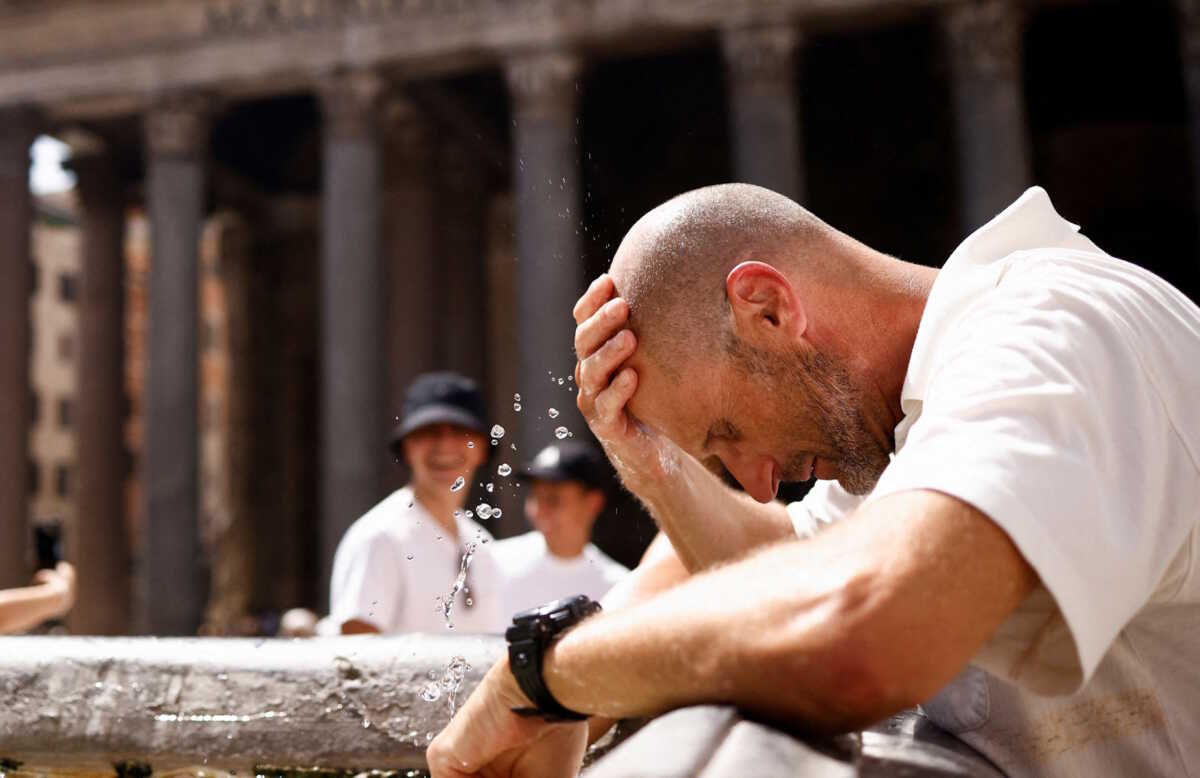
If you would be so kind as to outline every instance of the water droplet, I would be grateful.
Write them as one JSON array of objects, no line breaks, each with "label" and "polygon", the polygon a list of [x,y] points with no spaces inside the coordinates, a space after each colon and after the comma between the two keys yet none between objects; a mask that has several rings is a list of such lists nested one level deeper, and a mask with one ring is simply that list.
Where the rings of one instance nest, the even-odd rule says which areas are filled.
[{"label": "water droplet", "polygon": [[450,488],[451,492],[456,492],[460,490],[464,487],[465,483],[464,477],[460,476],[456,478],[454,484]]},{"label": "water droplet", "polygon": [[517,447],[514,442],[511,445],[510,443],[510,447],[513,452],[517,451]]},{"label": "water droplet", "polygon": [[505,477],[510,476],[512,469],[507,463],[503,463],[498,466],[497,471],[498,475]]},{"label": "water droplet", "polygon": [[564,384],[564,379],[560,376],[557,380],[557,384],[561,386],[562,385]]},{"label": "water droplet", "polygon": [[548,409],[548,414],[549,418],[554,419],[559,416],[559,411],[552,407]]},{"label": "water droplet", "polygon": [[486,503],[477,504],[476,513],[479,518],[485,520],[491,518],[493,514],[493,510],[491,506]]},{"label": "water droplet", "polygon": [[469,607],[474,606],[474,602],[473,598],[467,597],[465,600],[466,605]]},{"label": "water droplet", "polygon": [[491,428],[490,434],[492,438],[497,439],[504,437],[505,433],[505,429],[501,425],[497,424]]},{"label": "water droplet", "polygon": [[573,376],[572,374],[568,374],[566,378],[568,382],[572,382],[573,384]]},{"label": "water droplet", "polygon": [[433,702],[439,699],[442,693],[440,685],[435,681],[426,685],[422,690],[421,695],[422,699],[428,702]]},{"label": "water droplet", "polygon": [[465,517],[469,519],[473,517],[474,516],[473,512],[469,509],[465,511]]},{"label": "water droplet", "polygon": [[555,433],[556,438],[561,440],[567,438],[571,434],[569,430],[564,426],[560,426],[555,429],[554,435]]},{"label": "water droplet", "polygon": [[493,446],[497,446],[498,444],[498,440],[494,439],[491,440],[491,445]]},{"label": "water droplet", "polygon": [[497,519],[501,518],[504,512],[499,508],[494,508],[492,512],[492,518]]},{"label": "water droplet", "polygon": [[475,448],[475,444],[472,440],[467,442],[467,447],[471,449]]},{"label": "water droplet", "polygon": [[488,493],[493,493],[494,491],[494,483],[490,482],[488,482],[485,487],[485,488]]},{"label": "water droplet", "polygon": [[522,405],[518,402],[514,402],[513,405],[513,410],[516,412],[520,412],[522,409]]},{"label": "water droplet", "polygon": [[520,402],[521,400],[521,396],[519,393],[515,393],[513,396],[514,401],[516,402]]},{"label": "water droplet", "polygon": [[412,560],[414,558],[413,554],[407,554],[406,557],[408,560]]}]

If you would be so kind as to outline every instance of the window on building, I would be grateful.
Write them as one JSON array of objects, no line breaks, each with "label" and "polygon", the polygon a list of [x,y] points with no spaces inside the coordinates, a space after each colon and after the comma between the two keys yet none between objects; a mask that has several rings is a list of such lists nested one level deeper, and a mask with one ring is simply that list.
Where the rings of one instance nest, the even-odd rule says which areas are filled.
[{"label": "window on building", "polygon": [[62,333],[58,335],[57,346],[58,357],[60,361],[68,361],[74,358],[75,337],[71,333]]},{"label": "window on building", "polygon": [[73,404],[71,398],[60,398],[58,402],[58,423],[60,428],[70,428],[73,422],[72,420]]},{"label": "window on building", "polygon": [[38,462],[31,460],[28,464],[29,488],[29,493],[35,496],[40,490],[41,483],[40,472],[40,468]]},{"label": "window on building", "polygon": [[70,467],[65,464],[58,464],[55,469],[55,493],[60,497],[66,497],[70,495],[71,479],[71,474]]},{"label": "window on building", "polygon": [[59,297],[62,302],[74,302],[77,298],[77,279],[75,275],[70,273],[63,273],[59,275]]}]

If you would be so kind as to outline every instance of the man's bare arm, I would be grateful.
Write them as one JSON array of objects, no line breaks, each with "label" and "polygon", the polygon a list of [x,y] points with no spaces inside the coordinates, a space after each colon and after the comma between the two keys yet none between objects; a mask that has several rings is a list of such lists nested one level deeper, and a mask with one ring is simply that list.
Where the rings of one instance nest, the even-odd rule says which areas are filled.
[{"label": "man's bare arm", "polygon": [[49,619],[65,615],[73,605],[75,597],[75,571],[73,566],[66,562],[60,562],[55,569],[40,570],[34,577],[34,583],[30,586],[0,591],[0,634],[19,632],[32,628]]},{"label": "man's bare arm", "polygon": [[636,350],[636,338],[628,327],[629,305],[618,296],[610,276],[604,275],[595,280],[575,306],[578,406],[627,487],[643,501],[669,538],[683,563],[693,572],[738,558],[753,549],[794,535],[784,507],[776,502],[761,504],[729,487],[670,440],[632,418],[625,407],[637,388],[637,372],[623,365]]},{"label": "man's bare arm", "polygon": [[817,729],[840,730],[863,725],[928,698],[958,673],[1037,583],[1036,576],[1004,532],[973,507],[937,492],[908,492],[879,500],[812,540],[781,543],[739,562],[702,574],[637,607],[591,619],[565,636],[546,656],[544,675],[551,691],[566,707],[616,718],[656,714],[682,705],[717,702],[736,704],[765,716],[795,721]]}]

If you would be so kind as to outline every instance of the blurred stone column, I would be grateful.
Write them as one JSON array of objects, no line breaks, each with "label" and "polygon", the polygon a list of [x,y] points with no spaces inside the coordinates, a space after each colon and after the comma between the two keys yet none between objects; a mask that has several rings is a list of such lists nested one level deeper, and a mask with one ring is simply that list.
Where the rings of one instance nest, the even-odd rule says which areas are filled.
[{"label": "blurred stone column", "polygon": [[129,632],[131,621],[130,547],[124,513],[125,456],[123,442],[124,414],[124,255],[125,197],[124,184],[109,153],[99,149],[73,153],[70,165],[77,175],[83,250],[79,315],[79,367],[77,401],[78,417],[77,430],[78,514],[74,537],[70,539],[71,557],[77,567],[80,584],[76,605],[68,619],[73,634],[120,635]]},{"label": "blurred stone column", "polygon": [[0,589],[29,583],[31,571],[26,551],[30,547],[28,511],[29,475],[28,436],[31,411],[30,358],[30,298],[33,280],[31,248],[32,206],[29,188],[30,147],[37,133],[37,117],[33,109],[7,109],[0,112],[0,315],[3,319],[0,323]]},{"label": "blurred stone column", "polygon": [[321,492],[320,595],[326,596],[335,546],[351,523],[381,498],[385,482],[386,444],[391,418],[386,412],[385,274],[381,249],[381,156],[378,128],[378,105],[385,84],[375,73],[360,71],[328,77],[319,85],[324,122],[321,259]]},{"label": "blurred stone column", "polygon": [[1179,16],[1181,36],[1181,58],[1184,71],[1184,81],[1186,92],[1192,160],[1192,176],[1196,194],[1194,206],[1195,211],[1200,213],[1200,0],[1176,0]]},{"label": "blurred stone column", "polygon": [[147,198],[151,235],[148,353],[143,477],[146,502],[142,567],[147,612],[145,626],[152,635],[194,635],[204,615],[207,577],[198,528],[198,249],[205,204],[205,161],[209,131],[206,105],[199,98],[176,96],[151,107],[144,120],[147,155]]},{"label": "blurred stone column", "polygon": [[1024,20],[1012,0],[974,0],[955,4],[944,13],[943,28],[950,70],[951,87],[956,125],[961,206],[965,230],[973,230],[988,221],[1018,197],[1032,182],[1031,158],[1022,79],[1022,41]]},{"label": "blurred stone column", "polygon": [[801,202],[805,196],[803,161],[802,130],[799,123],[800,108],[796,86],[796,55],[800,34],[789,26],[780,25],[732,29],[723,32],[722,42],[730,101],[730,117],[735,176],[737,180],[766,187]]},{"label": "blurred stone column", "polygon": [[475,379],[486,397],[493,393],[487,384],[484,328],[487,304],[483,257],[483,240],[485,213],[485,182],[480,171],[482,163],[461,141],[448,139],[440,143],[438,151],[438,252],[440,272],[438,298],[439,355],[441,365]]},{"label": "blurred stone column", "polygon": [[[517,301],[518,385],[511,390],[521,394],[524,402],[516,437],[520,457],[529,457],[554,439],[553,430],[561,424],[579,435],[585,426],[574,405],[575,395],[568,392],[565,377],[573,374],[574,303],[586,285],[578,224],[581,216],[580,169],[577,120],[579,60],[563,52],[534,53],[508,62],[507,78],[512,98],[513,130],[513,188],[515,199]],[[561,416],[552,420],[546,416],[548,407],[559,409]]]},{"label": "blurred stone column", "polygon": [[[402,411],[404,390],[416,375],[433,369],[437,363],[437,334],[439,310],[435,224],[435,197],[432,164],[433,130],[418,108],[408,99],[396,98],[388,102],[384,110],[384,209],[386,213],[383,241],[389,291],[387,305],[387,408],[392,412],[385,423],[389,431]],[[401,486],[402,471],[401,467],[388,467],[388,484],[394,488]]]}]

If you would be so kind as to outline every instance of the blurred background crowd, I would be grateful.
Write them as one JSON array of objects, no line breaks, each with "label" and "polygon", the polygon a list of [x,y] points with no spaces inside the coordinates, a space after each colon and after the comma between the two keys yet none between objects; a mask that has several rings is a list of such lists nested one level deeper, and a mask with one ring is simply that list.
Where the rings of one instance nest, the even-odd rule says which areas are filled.
[{"label": "blurred background crowd", "polygon": [[[583,0],[0,0],[0,588],[26,586],[57,544],[80,582],[64,628],[79,634],[275,634],[289,608],[328,612],[335,552],[349,525],[413,476],[389,441],[404,413],[405,390],[419,373],[451,369],[478,382],[485,446],[502,427],[489,467],[528,465],[563,426],[580,441],[588,435],[574,408],[571,305],[588,280],[603,270],[625,231],[644,210],[688,188],[738,179],[785,192],[836,226],[902,258],[938,266],[959,240],[1035,182],[1105,250],[1154,270],[1196,300],[1200,292],[1197,234],[1200,180],[1200,6],[1190,0],[876,0],[743,2]],[[630,566],[653,535],[653,524],[630,498],[610,492],[594,532],[597,547]],[[528,482],[470,478],[464,507],[484,502],[503,510],[482,522],[497,539],[525,532]]]}]

